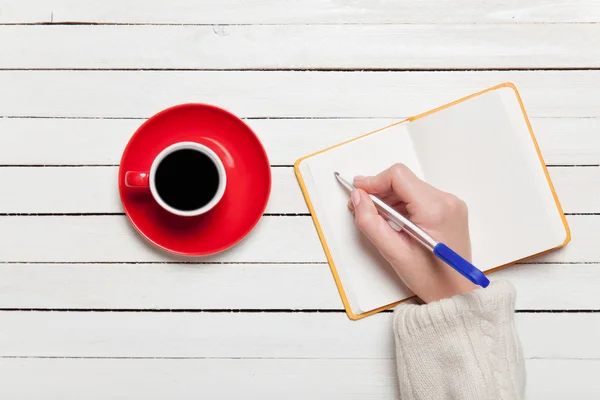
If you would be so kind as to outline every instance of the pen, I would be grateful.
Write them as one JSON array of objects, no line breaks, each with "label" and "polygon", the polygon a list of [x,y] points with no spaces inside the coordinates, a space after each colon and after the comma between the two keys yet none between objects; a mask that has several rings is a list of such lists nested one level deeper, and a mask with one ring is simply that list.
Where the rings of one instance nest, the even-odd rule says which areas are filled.
[{"label": "pen", "polygon": [[[478,269],[443,243],[436,240],[423,230],[394,209],[372,194],[369,195],[381,216],[394,223],[418,242],[433,253],[437,257],[453,268],[471,282],[484,288],[488,286],[490,282],[488,278]],[[338,172],[334,172],[335,177],[345,188],[351,191],[356,189],[352,183],[341,176]]]}]

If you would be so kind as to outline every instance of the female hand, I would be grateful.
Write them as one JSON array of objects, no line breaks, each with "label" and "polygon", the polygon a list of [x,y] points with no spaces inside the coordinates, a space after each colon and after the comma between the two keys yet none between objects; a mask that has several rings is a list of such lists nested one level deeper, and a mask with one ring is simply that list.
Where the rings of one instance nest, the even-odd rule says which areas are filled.
[{"label": "female hand", "polygon": [[382,255],[392,266],[406,285],[420,298],[426,303],[471,291],[477,287],[418,243],[405,232],[397,232],[380,216],[367,193],[374,194],[415,223],[437,240],[443,242],[466,259],[471,261],[471,249],[468,225],[468,214],[466,204],[455,196],[437,189],[418,178],[409,168],[402,164],[397,164],[373,177],[355,177],[354,182],[357,189],[352,192],[350,206],[354,210],[356,225],[379,250]]}]

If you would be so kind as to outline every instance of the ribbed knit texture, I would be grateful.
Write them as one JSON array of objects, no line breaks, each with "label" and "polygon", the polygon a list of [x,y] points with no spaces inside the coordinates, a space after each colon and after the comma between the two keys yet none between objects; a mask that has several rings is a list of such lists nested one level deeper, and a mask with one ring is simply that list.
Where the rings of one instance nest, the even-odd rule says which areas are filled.
[{"label": "ribbed knit texture", "polygon": [[485,289],[478,289],[470,293],[423,305],[402,303],[396,308],[393,323],[395,337],[400,396],[401,400],[418,399],[432,400],[437,399],[520,399],[524,398],[525,382],[524,359],[514,324],[515,288],[507,281],[496,281]]}]

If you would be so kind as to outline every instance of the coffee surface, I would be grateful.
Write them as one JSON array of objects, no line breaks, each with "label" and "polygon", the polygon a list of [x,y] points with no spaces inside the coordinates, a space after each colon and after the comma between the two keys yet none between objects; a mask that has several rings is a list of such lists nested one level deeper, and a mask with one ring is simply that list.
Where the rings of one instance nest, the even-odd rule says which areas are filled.
[{"label": "coffee surface", "polygon": [[219,187],[220,181],[217,167],[210,157],[198,151],[190,149],[180,149],[166,156],[159,164],[156,170],[154,180],[158,194],[165,203],[174,208],[183,211],[192,211],[203,207],[211,201],[215,196]]}]

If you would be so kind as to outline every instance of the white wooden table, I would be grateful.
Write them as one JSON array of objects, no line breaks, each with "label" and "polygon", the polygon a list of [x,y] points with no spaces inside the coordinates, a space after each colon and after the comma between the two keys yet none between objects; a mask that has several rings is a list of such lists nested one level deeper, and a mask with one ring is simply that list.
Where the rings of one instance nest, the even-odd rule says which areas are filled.
[{"label": "white wooden table", "polygon": [[[353,399],[389,399],[397,397],[390,312],[353,323],[346,317],[290,164],[298,157],[500,82],[513,80],[521,92],[572,230],[573,241],[563,250],[491,275],[509,279],[518,287],[517,322],[527,361],[529,399],[600,398],[600,122],[600,4],[597,0],[449,1],[319,0],[287,1],[251,0],[0,0],[0,399],[216,399],[220,398]],[[185,263],[151,247],[130,228],[118,200],[116,176],[119,159],[127,140],[144,119],[166,107],[183,102],[205,102],[222,106],[245,118],[263,142],[272,162],[273,190],[267,213],[251,236],[229,252]]]}]

